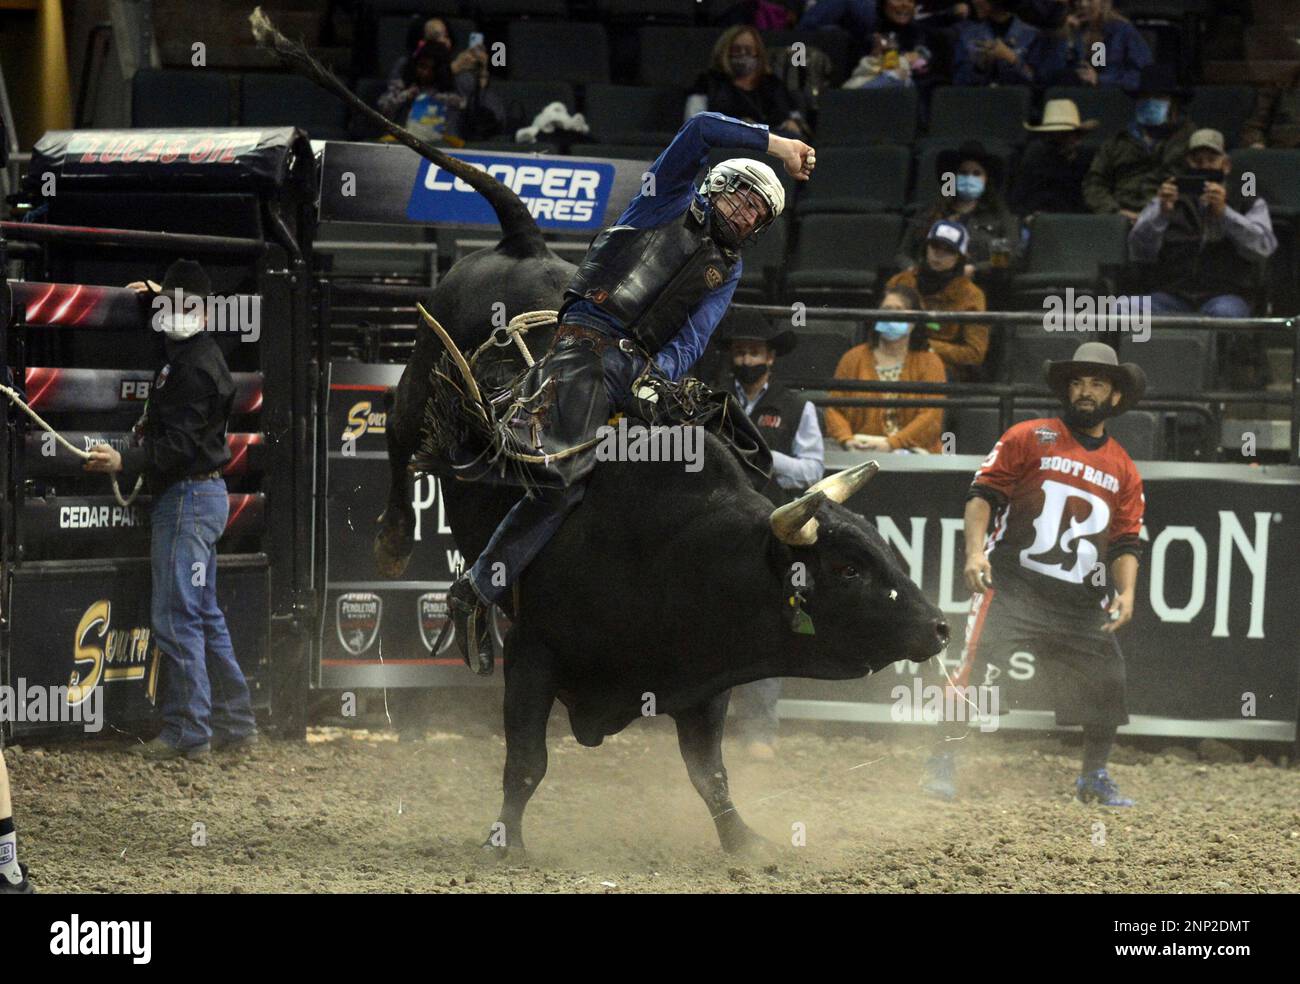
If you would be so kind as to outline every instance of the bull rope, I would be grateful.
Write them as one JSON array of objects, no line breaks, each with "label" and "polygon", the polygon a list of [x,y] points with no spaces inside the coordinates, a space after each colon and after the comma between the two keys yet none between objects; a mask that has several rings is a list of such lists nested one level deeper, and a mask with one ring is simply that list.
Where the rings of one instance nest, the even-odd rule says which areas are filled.
[{"label": "bull rope", "polygon": [[[44,430],[54,435],[56,441],[73,454],[85,460],[91,459],[91,452],[82,450],[74,446],[28,405],[18,392],[6,385],[0,384],[0,391],[18,406]],[[129,507],[135,500],[141,491],[144,479],[142,475],[138,477],[135,485],[127,499],[123,498],[118,483],[116,473],[109,473],[115,500],[121,507]]]}]

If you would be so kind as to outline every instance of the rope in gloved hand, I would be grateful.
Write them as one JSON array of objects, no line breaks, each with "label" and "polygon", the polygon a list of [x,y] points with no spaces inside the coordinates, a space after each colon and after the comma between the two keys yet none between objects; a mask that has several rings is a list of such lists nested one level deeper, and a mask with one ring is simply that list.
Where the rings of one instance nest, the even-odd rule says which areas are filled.
[{"label": "rope in gloved hand", "polygon": [[[44,430],[54,435],[55,439],[69,451],[84,460],[92,458],[91,452],[79,449],[69,442],[27,404],[19,393],[10,387],[0,384],[0,391],[16,404]],[[128,497],[123,499],[115,472],[110,474],[114,498],[120,506],[128,507],[135,501],[143,486],[143,476],[138,477],[134,487]]]}]

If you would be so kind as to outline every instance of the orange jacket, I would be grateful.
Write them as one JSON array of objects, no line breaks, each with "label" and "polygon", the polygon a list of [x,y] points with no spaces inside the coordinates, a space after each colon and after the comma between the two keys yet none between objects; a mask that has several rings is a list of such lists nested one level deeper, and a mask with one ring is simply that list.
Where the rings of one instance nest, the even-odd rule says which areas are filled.
[{"label": "orange jacket", "polygon": [[[891,448],[921,448],[934,453],[940,453],[943,412],[941,408],[902,407],[896,412],[900,430],[888,437]],[[842,442],[849,439],[856,433],[884,436],[885,407],[827,407],[825,413],[827,431],[834,440]],[[926,351],[909,351],[904,361],[900,382],[946,382],[944,365],[936,354]],[[873,349],[864,343],[851,348],[840,360],[835,373],[836,378],[863,380],[878,380]],[[857,397],[885,395],[880,393],[836,391],[831,396]]]},{"label": "orange jacket", "polygon": [[[926,329],[930,343],[930,349],[948,366],[978,366],[984,364],[989,344],[989,326],[968,323],[946,323],[937,331]],[[939,294],[921,295],[927,310],[944,311],[986,311],[985,292],[964,275],[952,279]],[[901,285],[917,289],[916,271],[912,269],[899,272],[886,283],[888,287]]]}]

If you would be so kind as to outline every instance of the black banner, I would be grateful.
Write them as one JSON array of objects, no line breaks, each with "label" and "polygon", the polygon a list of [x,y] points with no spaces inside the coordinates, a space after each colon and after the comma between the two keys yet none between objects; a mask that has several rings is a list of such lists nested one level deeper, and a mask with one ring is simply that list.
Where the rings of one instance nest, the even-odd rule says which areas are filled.
[{"label": "black banner", "polygon": [[295,155],[310,155],[310,145],[302,132],[290,127],[182,128],[115,130],[49,131],[36,143],[24,185],[28,191],[43,195],[53,193],[42,187],[52,175],[57,189],[93,190],[146,184],[155,190],[162,187],[189,187],[207,191],[254,188],[280,188],[286,181]]},{"label": "black banner", "polygon": [[[151,580],[148,560],[117,559],[109,561],[36,562],[14,569],[3,604],[12,628],[6,685],[13,689],[5,726],[12,734],[89,732],[85,718],[95,703],[102,700],[104,728],[130,728],[149,721],[155,712],[160,654],[151,636]],[[217,602],[225,614],[235,653],[249,681],[255,707],[267,707],[270,697],[264,683],[268,654],[269,572],[264,555],[227,555],[217,561]],[[31,720],[38,694],[55,692],[60,687],[68,689],[58,697],[70,721]]]}]

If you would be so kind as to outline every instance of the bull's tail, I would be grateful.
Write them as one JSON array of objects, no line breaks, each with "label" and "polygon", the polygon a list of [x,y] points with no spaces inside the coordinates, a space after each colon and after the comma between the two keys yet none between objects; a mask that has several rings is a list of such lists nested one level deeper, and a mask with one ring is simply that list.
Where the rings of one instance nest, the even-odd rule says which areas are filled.
[{"label": "bull's tail", "polygon": [[273,53],[284,65],[334,94],[397,140],[472,187],[486,199],[494,210],[502,230],[501,250],[522,258],[546,255],[548,250],[539,227],[527,207],[515,193],[486,172],[451,156],[388,119],[356,96],[331,72],[313,57],[302,43],[292,41],[279,31],[258,6],[249,17],[255,41]]}]

